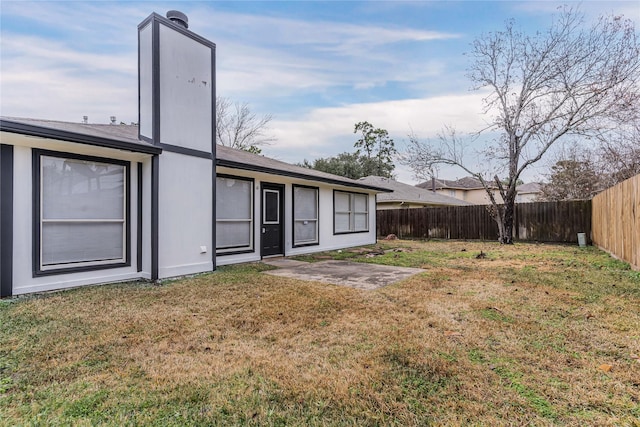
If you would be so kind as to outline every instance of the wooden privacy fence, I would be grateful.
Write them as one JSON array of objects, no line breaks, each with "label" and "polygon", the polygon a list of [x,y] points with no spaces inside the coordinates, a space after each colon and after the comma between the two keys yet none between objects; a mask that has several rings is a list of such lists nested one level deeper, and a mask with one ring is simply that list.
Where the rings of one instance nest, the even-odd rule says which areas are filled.
[{"label": "wooden privacy fence", "polygon": [[593,241],[596,246],[629,263],[636,269],[640,269],[640,175],[635,176],[600,193],[593,198],[593,214],[592,219]]},{"label": "wooden privacy fence", "polygon": [[[474,205],[436,208],[377,210],[377,232],[379,236],[394,234],[401,238],[431,238],[497,240],[498,236],[497,225],[490,215],[486,206]],[[577,233],[585,233],[588,242],[590,241],[591,227],[591,200],[575,201],[524,203],[515,205],[514,236],[515,240],[567,243],[577,243]]]}]

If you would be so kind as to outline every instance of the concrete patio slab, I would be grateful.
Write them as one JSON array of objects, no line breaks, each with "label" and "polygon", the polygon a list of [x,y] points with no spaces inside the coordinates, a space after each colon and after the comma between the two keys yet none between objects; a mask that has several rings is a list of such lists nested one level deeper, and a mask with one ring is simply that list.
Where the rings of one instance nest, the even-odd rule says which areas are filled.
[{"label": "concrete patio slab", "polygon": [[272,258],[264,258],[262,261],[263,263],[280,268],[289,268],[296,267],[309,264],[308,262],[294,260],[289,258],[279,257]]},{"label": "concrete patio slab", "polygon": [[[313,263],[308,263],[290,260],[299,264],[264,272],[264,273],[276,276],[295,278],[301,280],[320,282],[351,287],[364,290],[373,290],[402,280],[425,271],[422,269],[416,268],[400,267],[343,261],[331,260]],[[271,260],[262,260],[268,264],[278,266]],[[285,259],[273,260],[276,261],[285,261]]]}]

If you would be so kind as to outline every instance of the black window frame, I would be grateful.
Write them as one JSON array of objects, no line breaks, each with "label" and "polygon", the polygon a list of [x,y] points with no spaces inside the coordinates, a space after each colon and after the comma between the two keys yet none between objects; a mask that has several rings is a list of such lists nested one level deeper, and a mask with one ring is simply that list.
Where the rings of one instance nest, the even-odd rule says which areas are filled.
[{"label": "black window frame", "polygon": [[[298,184],[292,184],[292,223],[292,248],[311,246],[316,246],[320,245],[320,205],[319,207],[320,188],[318,187]],[[314,242],[296,244],[295,227],[296,222],[295,211],[295,188],[302,188],[311,189],[316,191],[316,241]]]},{"label": "black window frame", "polygon": [[[48,276],[127,267],[131,267],[131,162],[123,160],[65,152],[39,149],[32,149],[32,223],[33,227],[32,236],[32,255],[33,277]],[[42,226],[41,221],[41,197],[42,193],[41,182],[41,160],[43,156],[77,160],[123,166],[125,170],[124,197],[125,207],[124,211],[125,241],[123,246],[124,254],[124,262],[120,261],[110,263],[88,264],[92,261],[82,262],[83,265],[73,266],[70,262],[68,267],[52,267],[43,270],[42,266],[41,253],[42,244],[41,237]]]},{"label": "black window frame", "polygon": [[[371,212],[370,214],[369,197],[370,195],[367,193],[339,190],[333,189],[333,235],[351,234],[362,233],[368,233],[370,230],[369,223]],[[363,195],[366,197],[367,217],[367,226],[365,230],[358,230],[340,231],[336,231],[336,193],[350,194],[350,205],[351,203],[351,195]],[[355,227],[355,216],[354,218],[354,229]],[[351,227],[351,217],[349,221]],[[355,215],[355,211],[351,214]]]},{"label": "black window frame", "polygon": [[[216,257],[251,253],[255,252],[255,209],[255,179],[251,177],[239,176],[228,174],[216,173],[216,186],[218,178],[233,179],[246,181],[250,183],[251,193],[251,242],[250,247],[244,246],[230,247],[226,247],[219,250],[217,246],[217,240],[215,243],[215,251]],[[216,209],[216,214],[214,227],[217,227],[217,215],[218,209]],[[232,250],[236,248],[239,250]],[[216,204],[217,202],[217,196],[216,198]],[[225,252],[220,252],[222,250]]]}]

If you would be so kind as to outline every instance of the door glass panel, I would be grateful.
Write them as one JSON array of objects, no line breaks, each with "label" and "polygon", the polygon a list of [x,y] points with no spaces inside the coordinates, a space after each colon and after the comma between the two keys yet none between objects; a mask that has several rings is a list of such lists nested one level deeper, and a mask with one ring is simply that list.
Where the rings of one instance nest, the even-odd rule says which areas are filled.
[{"label": "door glass panel", "polygon": [[279,192],[272,190],[264,190],[264,213],[263,224],[279,224]]}]

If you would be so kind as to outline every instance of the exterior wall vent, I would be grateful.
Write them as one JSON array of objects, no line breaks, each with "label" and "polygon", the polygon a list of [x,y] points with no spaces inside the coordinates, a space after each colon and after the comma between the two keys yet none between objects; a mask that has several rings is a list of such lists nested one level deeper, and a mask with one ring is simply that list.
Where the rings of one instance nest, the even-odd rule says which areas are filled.
[{"label": "exterior wall vent", "polygon": [[173,22],[185,28],[186,29],[188,29],[188,17],[183,13],[179,11],[175,10],[170,10],[166,13],[166,17]]}]

